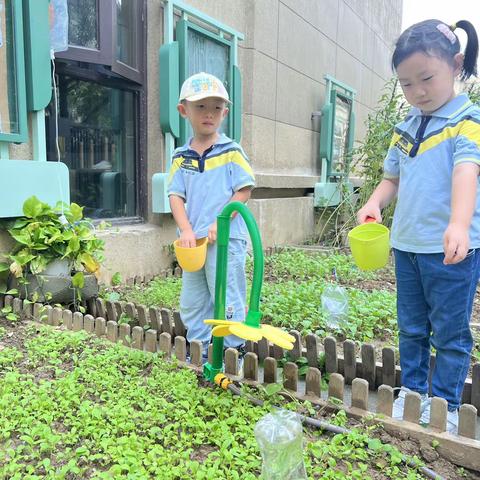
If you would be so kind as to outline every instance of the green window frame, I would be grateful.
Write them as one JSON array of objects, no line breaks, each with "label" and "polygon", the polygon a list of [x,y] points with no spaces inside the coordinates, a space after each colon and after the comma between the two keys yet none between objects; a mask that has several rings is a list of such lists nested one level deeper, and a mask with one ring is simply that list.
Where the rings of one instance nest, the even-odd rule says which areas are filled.
[{"label": "green window frame", "polygon": [[[0,135],[0,218],[16,217],[23,215],[22,209],[24,201],[34,194],[43,201],[53,205],[60,200],[69,202],[69,174],[66,165],[60,162],[48,163],[46,159],[44,108],[48,105],[52,94],[50,52],[49,0],[10,0],[15,9],[13,22],[15,30],[14,44],[17,64],[18,106],[21,123],[21,128],[18,134]],[[28,112],[30,112],[33,160],[17,159],[13,160],[9,158],[9,142],[27,142],[29,137],[27,119]]]},{"label": "green window frame", "polygon": [[[14,86],[16,94],[16,106],[10,106],[11,99],[9,97],[8,89],[3,91],[2,95],[7,95],[7,102],[9,106],[9,110],[15,108],[16,112],[18,127],[18,131],[14,133],[10,133],[0,132],[0,142],[19,143],[28,142],[27,109],[25,69],[24,42],[23,17],[23,11],[22,0],[10,0],[13,18],[11,28],[13,28],[13,41],[15,68],[15,73]],[[5,4],[1,16],[6,15],[6,9]],[[2,48],[8,47],[5,40]],[[7,37],[6,32],[3,32],[3,38]]]},{"label": "green window frame", "polygon": [[[322,181],[331,181],[336,178],[347,177],[349,173],[350,163],[354,140],[355,128],[355,114],[354,110],[356,90],[326,74],[325,78],[327,82],[326,89],[325,103],[321,113],[320,157],[322,161]],[[346,105],[349,107],[348,116],[348,122],[346,135],[338,140],[343,141],[344,158],[340,159],[336,158],[335,151],[335,143],[338,138],[336,128],[344,118],[340,118],[341,110],[339,107]]]},{"label": "green window frame", "polygon": [[[227,119],[228,121],[228,131],[226,132],[229,137],[239,141],[241,137],[241,124],[238,120],[238,114],[241,122],[241,98],[234,88],[235,80],[235,71],[239,69],[234,65],[236,44],[232,38],[228,39],[221,35],[208,30],[188,20],[181,19],[176,24],[176,36],[179,46],[179,86],[190,76],[188,75],[199,72],[189,72],[189,56],[191,53],[189,49],[189,30],[190,30],[210,40],[228,48],[228,77],[224,82],[232,102]],[[179,145],[184,144],[188,139],[188,135],[187,120],[180,117]]]},{"label": "green window frame", "polygon": [[179,0],[164,0],[163,12],[164,24],[164,42],[159,51],[159,79],[160,93],[159,100],[160,106],[159,110],[160,126],[165,137],[164,148],[165,165],[163,172],[154,174],[152,178],[152,212],[157,213],[169,213],[170,209],[167,192],[168,173],[175,144],[184,144],[187,140],[187,132],[185,120],[181,118],[177,110],[177,105],[180,87],[187,75],[188,67],[188,33],[189,29],[211,40],[229,48],[229,75],[227,86],[232,104],[229,109],[228,126],[228,136],[240,143],[242,132],[242,79],[237,60],[238,41],[244,40],[243,34]]}]

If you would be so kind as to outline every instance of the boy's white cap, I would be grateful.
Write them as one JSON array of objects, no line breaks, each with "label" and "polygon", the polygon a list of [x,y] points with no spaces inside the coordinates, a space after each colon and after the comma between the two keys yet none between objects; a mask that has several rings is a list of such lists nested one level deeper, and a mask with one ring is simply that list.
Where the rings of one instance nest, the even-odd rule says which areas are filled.
[{"label": "boy's white cap", "polygon": [[185,80],[181,88],[179,102],[184,100],[191,101],[196,101],[211,97],[220,98],[231,104],[228,93],[223,84],[218,78],[210,74],[202,72],[191,76]]}]

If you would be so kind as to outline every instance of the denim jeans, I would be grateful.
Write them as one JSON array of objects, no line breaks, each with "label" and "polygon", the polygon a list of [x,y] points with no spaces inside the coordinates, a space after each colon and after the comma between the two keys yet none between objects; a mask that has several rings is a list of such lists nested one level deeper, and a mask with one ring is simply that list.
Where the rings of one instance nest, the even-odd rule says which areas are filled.
[{"label": "denim jeans", "polygon": [[[180,310],[181,318],[187,330],[187,341],[202,340],[205,354],[211,339],[212,326],[204,324],[204,320],[214,318],[215,285],[216,271],[217,243],[208,245],[205,265],[201,270],[194,272],[183,272],[182,279],[182,289],[180,299]],[[245,267],[247,241],[240,239],[230,239],[228,249],[226,307],[225,319],[242,322],[245,318],[246,286]],[[225,338],[225,347],[237,347],[244,344],[246,340],[230,335]]]},{"label": "denim jeans", "polygon": [[469,323],[479,275],[480,249],[471,249],[463,261],[454,265],[443,265],[444,254],[418,254],[405,252],[395,249],[395,267],[397,282],[397,309],[399,332],[400,361],[402,372],[402,385],[421,394],[428,392],[430,345],[436,349],[436,358],[435,367],[432,373],[432,395],[447,399],[449,410],[456,410],[460,405],[463,388],[470,364],[470,355],[473,344]]}]

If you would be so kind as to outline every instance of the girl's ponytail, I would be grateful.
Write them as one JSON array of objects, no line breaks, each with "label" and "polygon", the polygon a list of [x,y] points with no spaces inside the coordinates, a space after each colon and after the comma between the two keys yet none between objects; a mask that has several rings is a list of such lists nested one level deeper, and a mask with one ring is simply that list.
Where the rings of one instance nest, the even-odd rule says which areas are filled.
[{"label": "girl's ponytail", "polygon": [[464,80],[468,79],[471,75],[476,76],[477,74],[477,61],[479,46],[478,41],[478,37],[476,31],[474,27],[470,22],[465,20],[461,20],[454,25],[452,29],[453,31],[455,27],[463,29],[467,35],[467,43],[466,48],[464,54],[464,62],[462,70],[461,79]]},{"label": "girl's ponytail", "polygon": [[395,71],[400,63],[414,53],[419,52],[429,55],[436,55],[450,62],[454,65],[453,61],[456,54],[460,53],[461,46],[458,37],[452,32],[457,28],[463,29],[467,35],[467,43],[464,55],[464,61],[460,79],[465,80],[472,76],[476,76],[477,72],[477,66],[476,68],[479,46],[478,37],[474,27],[469,21],[461,20],[451,27],[437,19],[428,19],[415,24],[405,30],[400,36],[396,43],[392,58],[392,66]]}]

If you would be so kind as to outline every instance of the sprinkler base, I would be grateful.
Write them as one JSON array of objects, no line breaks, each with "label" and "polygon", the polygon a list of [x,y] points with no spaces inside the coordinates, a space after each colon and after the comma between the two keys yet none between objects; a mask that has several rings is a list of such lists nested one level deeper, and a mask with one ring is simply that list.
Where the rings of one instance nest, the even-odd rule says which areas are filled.
[{"label": "sprinkler base", "polygon": [[213,365],[208,362],[204,364],[203,369],[203,375],[205,379],[213,383],[217,374],[222,372],[224,370],[221,368],[214,368]]}]

